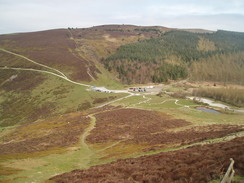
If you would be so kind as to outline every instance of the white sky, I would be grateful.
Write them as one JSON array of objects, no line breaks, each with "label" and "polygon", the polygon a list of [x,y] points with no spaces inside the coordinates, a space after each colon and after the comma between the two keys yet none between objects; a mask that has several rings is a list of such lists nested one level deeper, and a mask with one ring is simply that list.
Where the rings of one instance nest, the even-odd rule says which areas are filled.
[{"label": "white sky", "polygon": [[0,34],[20,32],[27,32],[51,29],[59,28],[76,27],[81,28],[107,24],[123,24],[146,25],[155,25],[179,28],[200,28],[214,30],[221,29],[244,32],[244,0],[0,0]]}]

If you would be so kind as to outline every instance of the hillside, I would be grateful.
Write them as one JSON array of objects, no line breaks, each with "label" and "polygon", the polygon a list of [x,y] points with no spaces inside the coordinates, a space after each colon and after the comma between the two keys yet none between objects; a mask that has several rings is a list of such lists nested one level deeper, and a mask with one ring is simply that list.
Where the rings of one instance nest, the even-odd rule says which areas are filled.
[{"label": "hillside", "polygon": [[[244,175],[243,162],[244,112],[242,108],[244,103],[243,86],[244,80],[244,59],[243,33],[220,31],[215,32],[198,29],[182,30],[156,26],[112,25],[102,25],[89,28],[70,28],[27,33],[0,35],[0,175],[0,182],[12,182],[16,183],[29,182],[117,182],[203,182],[216,180],[220,183],[221,175],[227,170],[230,156],[235,159],[236,180]],[[224,102],[218,105],[228,106],[224,108],[204,104],[198,101],[189,99],[193,95],[211,98]],[[167,168],[164,164],[170,164]]]},{"label": "hillside", "polygon": [[80,111],[96,106],[107,101],[111,100],[124,95],[122,94],[108,94],[86,91],[87,87],[74,84],[52,75],[32,71],[16,70],[1,70],[1,98],[0,96],[1,106],[0,126],[3,127],[32,122],[37,120],[68,113]]},{"label": "hillside", "polygon": [[[121,87],[118,81],[109,78],[115,78],[110,73],[106,71],[94,56],[92,50],[86,53],[88,44],[84,43],[79,38],[78,34],[83,33],[82,38],[88,41],[93,39],[94,34],[99,32],[98,38],[93,40],[101,39],[106,43],[107,38],[103,37],[106,32],[95,31],[93,28],[85,30],[81,29],[64,29],[27,33],[4,35],[0,35],[0,58],[1,76],[0,80],[1,88],[1,111],[0,122],[1,126],[7,126],[20,123],[24,123],[51,116],[84,109],[89,108],[97,104],[97,98],[104,102],[115,98],[115,94],[110,94],[110,99],[107,97],[108,95],[87,92],[85,87],[70,83],[53,74],[71,79],[71,80],[98,86],[109,86],[110,88]],[[130,37],[124,33],[123,37]],[[77,38],[71,37],[77,34]],[[106,30],[112,27],[105,27]],[[123,43],[116,43],[120,45]]]},{"label": "hillside", "polygon": [[[134,30],[137,26],[122,26],[113,25],[109,26],[102,26],[85,29],[72,29],[74,28],[43,31],[30,33],[10,34],[0,36],[0,69],[1,74],[0,83],[0,90],[1,94],[0,101],[1,106],[0,125],[3,126],[12,126],[10,125],[32,122],[36,120],[70,112],[74,112],[87,109],[114,99],[124,94],[106,94],[86,91],[87,87],[67,81],[67,79],[76,82],[98,86],[106,86],[110,88],[123,88],[121,84],[114,75],[108,72],[100,62],[101,58],[115,52],[116,48],[124,44],[138,41],[138,39],[146,39],[152,36],[157,36],[158,34],[154,32],[148,32],[141,35],[129,30]],[[168,30],[166,27],[161,30]]]},{"label": "hillside", "polygon": [[[103,85],[107,84],[110,78],[118,79],[126,84],[155,82],[155,83],[190,77],[191,80],[200,81],[211,81],[241,84],[243,85],[243,61],[242,56],[244,49],[244,38],[243,33],[220,31],[214,32],[202,30],[180,30],[161,27],[144,27],[128,25],[106,25],[83,29],[74,28],[28,33],[12,35],[4,35],[0,36],[0,43],[1,47],[14,52],[25,56],[38,62],[60,70],[70,78],[76,81],[88,82],[92,82],[97,85],[103,83]],[[0,66],[22,66],[14,62],[6,64],[3,59]],[[2,58],[8,58],[7,53],[1,53]],[[209,63],[213,69],[208,70]],[[217,68],[221,61],[222,66]],[[25,67],[34,67],[29,65],[25,65]],[[115,83],[111,83],[112,88]],[[200,67],[202,70],[199,74]]]},{"label": "hillside", "polygon": [[[165,82],[169,80],[175,80],[181,78],[187,78],[189,75],[192,80],[215,81],[243,84],[243,63],[244,63],[242,55],[244,50],[244,33],[240,33],[223,31],[218,31],[214,33],[196,33],[185,31],[168,31],[170,32],[163,33],[158,37],[129,44],[119,47],[116,52],[104,60],[104,66],[109,70],[118,73],[119,77],[123,82],[128,84],[132,83]],[[211,70],[208,70],[209,64],[212,65]],[[199,72],[202,68],[204,70]]]}]

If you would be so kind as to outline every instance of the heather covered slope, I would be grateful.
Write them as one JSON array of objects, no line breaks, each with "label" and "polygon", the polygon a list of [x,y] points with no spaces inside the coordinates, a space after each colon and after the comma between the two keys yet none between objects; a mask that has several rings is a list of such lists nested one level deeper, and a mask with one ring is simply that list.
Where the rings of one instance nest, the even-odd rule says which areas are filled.
[{"label": "heather covered slope", "polygon": [[[144,162],[156,173],[156,177],[148,169],[138,169],[129,165],[121,169],[117,167],[117,163],[109,163],[119,159],[123,159],[166,152],[166,156],[172,158],[179,157],[179,161],[174,161],[172,166],[177,167],[173,177],[164,180],[178,180],[180,176],[186,176],[191,175],[196,183],[195,167],[199,168],[204,162],[197,163],[200,152],[209,150],[209,146],[197,147],[192,151],[168,152],[198,145],[212,144],[211,148],[216,149],[217,154],[211,151],[211,155],[206,158],[211,160],[205,164],[211,167],[216,165],[216,169],[205,176],[199,176],[201,180],[209,180],[219,176],[220,163],[212,160],[218,155],[222,155],[226,149],[227,155],[220,161],[226,164],[225,158],[229,158],[229,153],[233,153],[236,159],[242,161],[242,156],[237,151],[239,141],[237,137],[243,137],[243,114],[217,109],[218,114],[199,111],[195,107],[208,107],[180,97],[177,93],[189,95],[194,88],[201,88],[185,80],[168,83],[140,85],[134,86],[123,86],[122,82],[134,83],[163,82],[162,78],[167,79],[193,78],[204,81],[207,77],[222,81],[223,76],[227,77],[226,82],[235,80],[242,84],[242,70],[243,54],[240,47],[235,47],[236,42],[229,45],[236,50],[230,50],[226,53],[221,51],[231,49],[225,45],[219,51],[217,41],[203,36],[211,36],[216,33],[202,30],[190,30],[186,32],[163,27],[151,27],[127,25],[106,25],[83,29],[73,28],[27,33],[7,35],[0,35],[0,165],[0,182],[43,182],[57,175],[79,169],[73,179],[68,176],[55,177],[55,181],[81,181],[80,178],[88,181],[86,174],[94,181],[100,181],[99,175],[89,172],[99,165],[109,171],[104,172],[106,180],[102,181],[156,181],[166,174],[172,174],[171,168],[159,173],[158,168],[154,171],[155,156],[148,156],[141,164],[141,158],[135,160],[140,167]],[[147,93],[126,91],[130,87],[144,87],[152,85],[156,87]],[[185,160],[180,154],[186,155],[192,152],[195,158],[190,168],[186,169]],[[121,93],[97,92],[93,86],[101,86]],[[184,59],[190,56],[195,58],[200,51],[200,57],[188,62]],[[220,62],[224,65],[217,69],[207,69],[207,65],[217,67]],[[161,159],[160,167],[166,162],[160,153],[157,158]],[[208,83],[203,86],[221,87],[219,84]],[[223,142],[224,150],[214,143]],[[240,167],[238,163],[237,171],[239,175],[243,175]],[[116,171],[110,171],[110,164],[115,166]],[[153,68],[155,72],[152,77],[148,77]],[[127,172],[132,170],[139,173],[135,175]],[[122,160],[118,166],[124,166],[124,160]],[[167,40],[161,40],[163,36],[168,36]],[[195,77],[201,71],[205,73]],[[229,108],[237,111],[233,105]],[[154,91],[161,92],[157,96]],[[234,143],[228,141],[235,138]],[[157,61],[165,58],[162,63]],[[216,70],[216,75],[210,74]],[[178,41],[185,46],[178,45]],[[165,52],[160,49],[165,49],[169,52]],[[223,72],[228,70],[228,75]],[[163,45],[168,41],[167,46]]]},{"label": "heather covered slope", "polygon": [[239,138],[228,142],[194,147],[172,152],[161,153],[154,155],[131,159],[119,160],[115,162],[103,165],[95,166],[86,170],[76,170],[51,178],[49,182],[65,183],[72,182],[87,182],[91,183],[102,182],[106,182],[117,183],[115,182],[128,183],[144,182],[153,183],[179,183],[192,182],[204,183],[216,179],[227,170],[230,158],[234,158],[236,160],[235,167],[236,173],[240,175],[244,175],[244,159],[243,155],[244,149],[244,138]]},{"label": "heather covered slope", "polygon": [[[154,173],[154,167],[163,166],[165,154],[170,157],[166,160],[176,159],[169,169],[165,168],[159,170],[166,179],[177,179],[181,180],[181,172],[188,172],[186,166],[176,166],[184,163],[185,159],[179,159],[179,155],[183,151],[174,151],[176,150],[198,145],[205,145],[211,143],[213,147],[216,142],[223,142],[224,147],[230,140],[243,135],[243,126],[240,120],[241,115],[225,115],[217,116],[216,114],[209,117],[213,124],[209,125],[209,121],[203,113],[198,114],[198,112],[192,108],[185,111],[190,113],[191,122],[181,119],[177,119],[170,115],[163,112],[163,107],[160,112],[131,108],[125,108],[121,106],[109,106],[101,108],[66,114],[48,118],[44,120],[38,120],[33,123],[27,124],[14,128],[2,128],[0,140],[0,180],[14,182],[26,182],[30,181],[43,182],[56,175],[71,171],[77,169],[81,169],[73,172],[80,172],[70,177],[75,178],[71,180],[68,172],[68,181],[98,182],[97,174],[93,174],[91,170],[101,167],[105,169],[111,165],[115,164],[116,171],[114,176],[114,171],[107,171],[103,181],[116,181],[122,177],[125,179],[120,181],[134,182],[130,177],[135,172],[144,177],[144,173],[151,176],[153,173],[147,169],[137,169],[137,166],[123,164],[124,160],[118,160],[134,157],[145,156],[137,159],[140,165],[141,158],[146,158],[146,163]],[[202,164],[212,166],[217,165],[213,175],[205,174],[201,179],[217,178],[220,174],[218,170],[221,169],[219,161],[214,161],[215,157],[221,155],[221,162],[226,163],[223,153],[223,149],[220,149],[221,153],[214,154],[216,148],[209,148],[214,149],[207,158],[211,160],[211,164],[197,161],[200,155],[194,153],[193,159],[189,160],[190,168],[190,174],[195,181],[197,176],[192,172],[196,166],[200,167]],[[230,146],[234,148],[226,148],[229,153],[237,160],[243,158],[236,152],[236,146]],[[183,109],[177,108],[168,104],[161,105],[167,105],[168,111],[174,111],[178,113],[184,113]],[[179,173],[176,178],[164,176],[164,170],[166,174],[173,169]],[[54,180],[66,181],[66,176],[61,175]],[[117,160],[122,163],[117,166],[116,163],[108,163]],[[197,153],[203,150],[195,148]],[[229,125],[234,122],[239,125]],[[237,143],[240,151],[241,144]],[[161,164],[154,163],[160,160]],[[85,178],[88,172],[89,179]],[[157,179],[163,180],[160,175]],[[207,151],[209,146],[203,148]],[[161,152],[169,152],[162,154],[157,154]],[[188,152],[183,157],[192,153]],[[237,175],[242,175],[239,170]],[[88,169],[85,173],[82,169]],[[124,174],[130,176],[124,178]],[[193,116],[194,113],[199,116]],[[230,152],[229,149],[235,149]],[[157,100],[161,100],[158,96]]]},{"label": "heather covered slope", "polygon": [[[14,52],[25,56],[42,64],[44,64],[57,69],[61,70],[68,75],[71,79],[83,81],[91,81],[91,79],[87,72],[88,61],[79,58],[71,51],[75,49],[75,43],[70,38],[70,32],[66,29],[61,29],[59,30],[53,30],[37,32],[29,33],[25,33],[13,35],[0,35],[0,43],[1,47]],[[99,72],[94,65],[93,68],[95,76],[95,71]],[[1,66],[9,66],[5,64],[1,63]],[[25,66],[24,64],[21,66]]]}]

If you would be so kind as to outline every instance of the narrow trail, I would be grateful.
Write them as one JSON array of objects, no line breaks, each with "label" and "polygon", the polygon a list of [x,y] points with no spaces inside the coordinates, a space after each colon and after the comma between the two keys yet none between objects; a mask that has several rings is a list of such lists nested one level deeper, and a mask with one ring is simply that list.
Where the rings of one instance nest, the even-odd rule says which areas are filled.
[{"label": "narrow trail", "polygon": [[[79,53],[75,54],[77,53],[73,53],[76,52],[77,52],[79,51],[76,51],[72,52],[73,56],[77,58],[79,60],[83,61],[85,60],[86,61],[88,62],[87,67],[87,72],[86,70],[87,73],[94,82],[95,80],[95,79],[90,72],[90,68],[91,64],[89,63],[92,62],[88,60],[90,59],[83,57],[85,56],[82,56],[80,55],[84,60],[83,60],[78,56],[76,55],[78,54],[79,55]],[[76,41],[74,41],[75,43],[76,49],[78,49]]]},{"label": "narrow trail", "polygon": [[0,48],[0,51],[4,51],[3,52],[11,54],[22,58],[26,60],[35,64],[43,67],[54,71],[58,73],[65,78],[67,78],[67,76],[62,72],[58,70],[51,67],[47,66],[43,64],[41,64],[35,61],[24,56],[10,51],[2,48]]},{"label": "narrow trail", "polygon": [[[91,63],[90,59],[86,58],[85,59],[83,55],[82,58],[88,62],[87,71],[87,73],[94,82],[95,80],[95,79],[90,72],[90,68],[91,64],[90,61]],[[74,41],[76,50],[80,49],[79,48],[77,42],[74,37],[70,29],[68,29],[68,31],[71,37],[69,38]],[[81,60],[81,58],[74,53],[73,54],[77,59]],[[80,54],[78,53],[77,53],[78,55]]]},{"label": "narrow trail", "polygon": [[153,99],[148,97],[147,98],[144,94],[143,97],[145,100],[146,98],[146,100],[139,103],[140,104],[149,102],[149,101]]},{"label": "narrow trail", "polygon": [[147,97],[144,95],[143,94],[143,99],[147,99],[145,100],[140,102],[130,105],[130,107],[135,107],[136,105],[140,105],[140,104],[149,102],[149,101],[153,99],[148,97]]},{"label": "narrow trail", "polygon": [[119,144],[128,140],[129,139],[123,139],[125,140],[121,140],[110,145],[105,147],[106,148],[101,149],[95,152],[98,153],[99,153],[111,148]]},{"label": "narrow trail", "polygon": [[[178,106],[182,106],[179,108],[187,108],[191,110],[195,110],[190,108],[192,106],[187,105],[183,105],[178,103],[180,101],[177,99],[167,99],[163,101],[158,103],[151,103],[148,105],[157,105],[164,104],[166,102],[171,101],[175,101],[174,104]],[[143,103],[145,103],[149,101],[146,101],[142,102],[138,103],[138,104]],[[196,105],[191,105],[194,106]]]},{"label": "narrow trail", "polygon": [[239,137],[243,137],[244,135],[244,131],[239,131],[241,132],[231,133],[233,134],[228,134],[222,137],[210,139],[208,139],[198,142],[183,146],[180,146],[179,149],[190,147],[198,145],[200,145],[213,144],[223,142],[227,142]]},{"label": "narrow trail", "polygon": [[132,158],[134,158],[142,156],[149,155],[157,154],[163,152],[168,152],[175,151],[199,145],[216,144],[216,143],[227,142],[232,140],[236,138],[243,137],[244,137],[244,131],[240,131],[240,132],[233,133],[222,137],[212,139],[208,139],[198,142],[197,142],[190,144],[179,146],[161,149],[156,151],[150,152],[145,153],[137,155]]},{"label": "narrow trail", "polygon": [[91,120],[90,125],[85,130],[81,137],[81,144],[84,149],[85,150],[90,152],[93,150],[91,150],[86,142],[86,139],[90,133],[95,127],[96,123],[96,119],[93,114],[91,114],[86,117],[89,117]]},{"label": "narrow trail", "polygon": [[87,74],[90,76],[93,81],[95,81],[95,78],[91,75],[90,71],[90,67],[88,66],[87,70]]},{"label": "narrow trail", "polygon": [[85,130],[81,137],[81,144],[84,149],[89,151],[90,152],[95,152],[90,154],[99,153],[115,146],[122,142],[129,140],[127,139],[120,140],[110,145],[98,150],[93,150],[93,151],[91,150],[86,142],[86,139],[89,135],[91,131],[95,128],[96,124],[96,119],[95,115],[98,114],[104,113],[107,112],[112,111],[117,108],[115,107],[111,108],[113,109],[108,109],[103,111],[97,112],[87,115],[91,120],[90,124]]},{"label": "narrow trail", "polygon": [[[176,99],[167,99],[163,101],[158,103],[151,103],[148,105],[159,105],[169,101],[176,101],[174,102],[175,104],[176,105],[183,107],[190,107],[188,106],[183,105],[176,103],[180,100]],[[151,100],[153,99],[151,98],[147,97],[146,98],[144,94],[143,97],[143,98],[147,100],[145,100],[131,105],[132,106],[134,106],[149,102]]]}]

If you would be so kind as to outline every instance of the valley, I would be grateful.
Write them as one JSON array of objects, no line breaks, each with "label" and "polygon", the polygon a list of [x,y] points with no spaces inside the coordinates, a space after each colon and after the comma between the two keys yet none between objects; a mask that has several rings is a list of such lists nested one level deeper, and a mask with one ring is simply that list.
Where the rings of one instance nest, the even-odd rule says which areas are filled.
[{"label": "valley", "polygon": [[[126,25],[104,25],[82,29],[61,29],[29,33],[0,35],[0,182],[111,182],[203,182],[220,181],[228,167],[230,157],[235,160],[236,181],[243,180],[244,172],[244,118],[243,109],[244,105],[243,33],[221,31],[215,32],[200,30],[180,30],[163,27],[149,27]],[[198,97],[203,100],[191,100]]]}]

